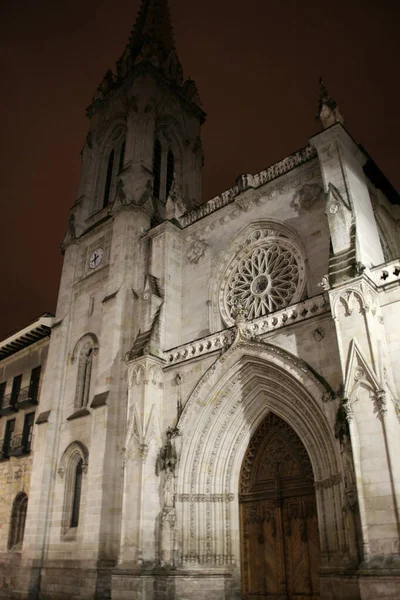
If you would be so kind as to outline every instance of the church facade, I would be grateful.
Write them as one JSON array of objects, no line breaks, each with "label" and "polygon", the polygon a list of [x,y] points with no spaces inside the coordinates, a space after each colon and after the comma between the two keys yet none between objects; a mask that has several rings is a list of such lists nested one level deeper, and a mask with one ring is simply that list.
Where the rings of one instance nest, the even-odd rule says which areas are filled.
[{"label": "church facade", "polygon": [[[1,508],[4,521],[0,534],[1,598],[149,600],[298,599],[394,600],[400,597],[399,516],[400,488],[400,272],[399,197],[364,149],[348,134],[338,107],[321,81],[319,113],[321,129],[304,148],[258,174],[239,175],[234,186],[214,199],[202,203],[201,178],[203,159],[200,132],[205,117],[194,81],[184,79],[174,44],[167,0],[144,0],[130,39],[114,73],[107,72],[88,109],[90,127],[82,153],[82,177],[63,244],[64,260],[57,307],[40,382],[40,402],[36,412],[32,453],[26,478],[15,487],[11,466],[21,458],[3,455]],[[0,431],[5,436],[10,413],[3,403]],[[15,359],[25,350],[6,341]]]}]

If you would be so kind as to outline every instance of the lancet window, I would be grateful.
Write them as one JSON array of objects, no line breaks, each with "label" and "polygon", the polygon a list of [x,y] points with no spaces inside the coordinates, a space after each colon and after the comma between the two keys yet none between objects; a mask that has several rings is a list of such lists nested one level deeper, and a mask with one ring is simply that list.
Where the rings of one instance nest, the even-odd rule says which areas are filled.
[{"label": "lancet window", "polygon": [[8,549],[19,549],[22,545],[24,534],[28,500],[28,496],[22,492],[17,495],[14,501],[12,509],[10,530],[8,542]]},{"label": "lancet window", "polygon": [[80,340],[75,348],[72,359],[73,364],[77,361],[76,389],[74,405],[77,410],[87,407],[90,399],[91,386],[93,378],[93,372],[94,360],[98,350],[97,338],[92,334],[87,334]]},{"label": "lancet window", "polygon": [[65,480],[62,534],[63,536],[71,534],[75,536],[77,529],[81,523],[85,496],[85,476],[88,466],[88,452],[85,446],[81,442],[75,441],[64,452],[58,471],[59,476]]},{"label": "lancet window", "polygon": [[157,138],[154,145],[153,160],[153,195],[165,204],[171,189],[175,175],[175,159],[173,151],[163,137],[161,141]]},{"label": "lancet window", "polygon": [[102,206],[105,207],[114,200],[115,194],[117,187],[117,178],[120,172],[123,170],[125,158],[125,148],[126,144],[125,131],[121,124],[112,134],[111,139],[106,145],[106,150],[104,153],[102,163],[102,174],[101,178],[102,184],[102,189],[100,189],[100,193],[102,193]]}]

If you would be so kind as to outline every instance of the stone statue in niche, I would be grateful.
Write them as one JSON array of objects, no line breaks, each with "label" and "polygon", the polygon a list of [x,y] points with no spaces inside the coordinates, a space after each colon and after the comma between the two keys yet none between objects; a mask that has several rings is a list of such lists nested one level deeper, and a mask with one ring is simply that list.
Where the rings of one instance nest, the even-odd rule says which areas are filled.
[{"label": "stone statue in niche", "polygon": [[175,529],[176,516],[175,501],[175,471],[177,463],[177,454],[174,441],[175,438],[180,435],[179,429],[170,427],[166,433],[167,439],[162,449],[161,449],[157,463],[157,472],[163,472],[163,479],[162,498],[163,506],[159,520],[160,533],[159,537],[160,543],[160,564],[165,567],[174,567]]},{"label": "stone statue in niche", "polygon": [[359,512],[358,499],[351,442],[349,435],[343,435],[341,442],[341,452],[344,480],[344,502],[343,506],[344,520],[346,525],[348,552],[350,560],[354,560],[358,563],[362,555],[360,546],[361,534],[361,524]]}]

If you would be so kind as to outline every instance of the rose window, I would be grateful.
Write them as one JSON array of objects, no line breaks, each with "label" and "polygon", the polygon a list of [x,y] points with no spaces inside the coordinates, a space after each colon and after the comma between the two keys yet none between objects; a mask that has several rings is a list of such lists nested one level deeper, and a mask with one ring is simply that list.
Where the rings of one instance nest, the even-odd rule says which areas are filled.
[{"label": "rose window", "polygon": [[298,294],[300,275],[300,269],[295,254],[289,244],[281,244],[277,242],[267,246],[257,247],[241,258],[231,272],[226,288],[226,307],[230,317],[234,317],[235,311],[238,306],[244,308],[248,321],[286,307]]}]

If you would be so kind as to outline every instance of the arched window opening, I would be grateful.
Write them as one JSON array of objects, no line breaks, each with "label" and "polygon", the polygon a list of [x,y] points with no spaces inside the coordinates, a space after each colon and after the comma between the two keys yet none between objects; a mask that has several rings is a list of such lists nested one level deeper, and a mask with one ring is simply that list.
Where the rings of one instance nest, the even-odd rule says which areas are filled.
[{"label": "arched window opening", "polygon": [[122,171],[124,164],[125,154],[126,140],[125,137],[121,145],[120,150],[119,163],[119,167],[118,172]]},{"label": "arched window opening", "polygon": [[162,150],[161,145],[159,140],[157,139],[154,146],[153,163],[153,174],[154,178],[153,183],[153,194],[156,198],[160,198],[161,174],[161,164]]},{"label": "arched window opening", "polygon": [[103,208],[106,207],[109,202],[110,198],[111,187],[112,181],[114,162],[114,158],[115,154],[114,149],[110,153],[108,161],[106,179],[104,191]]},{"label": "arched window opening", "polygon": [[24,492],[17,495],[14,501],[12,510],[10,531],[8,543],[8,549],[21,549],[24,535],[28,500],[27,496]]},{"label": "arched window opening", "polygon": [[80,503],[81,499],[82,481],[83,465],[83,461],[84,460],[80,459],[76,467],[75,472],[73,492],[73,497],[70,527],[74,528],[78,527],[79,521]]},{"label": "arched window opening", "polygon": [[94,350],[93,345],[89,342],[83,346],[79,356],[77,387],[76,400],[76,408],[84,408],[88,405],[89,397],[93,362]]},{"label": "arched window opening", "polygon": [[166,189],[166,199],[168,198],[173,182],[174,178],[174,174],[175,164],[173,152],[170,150],[168,151],[167,160],[167,168]]}]

